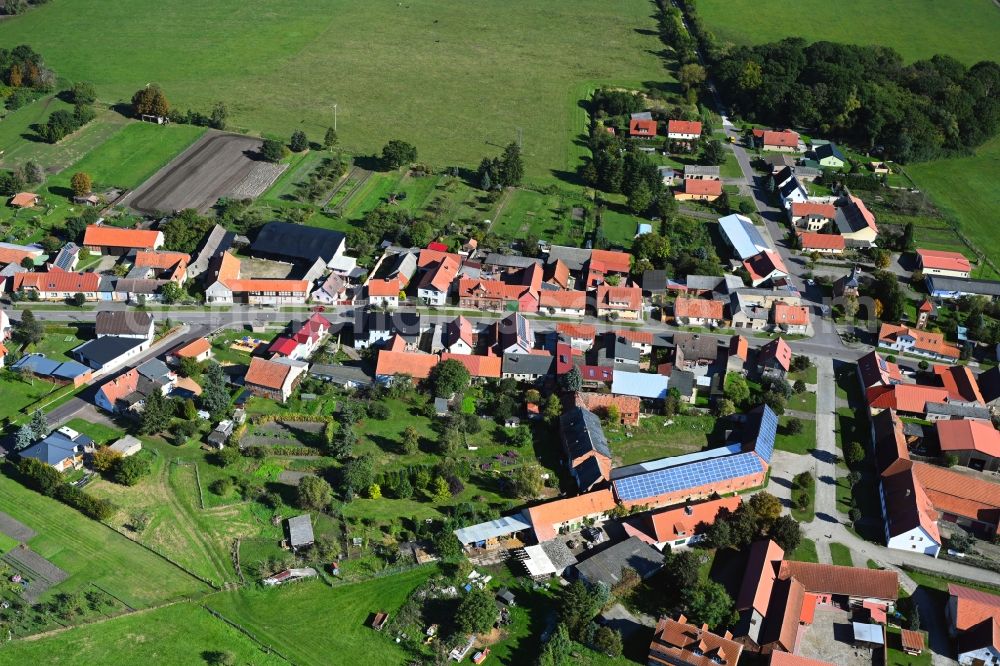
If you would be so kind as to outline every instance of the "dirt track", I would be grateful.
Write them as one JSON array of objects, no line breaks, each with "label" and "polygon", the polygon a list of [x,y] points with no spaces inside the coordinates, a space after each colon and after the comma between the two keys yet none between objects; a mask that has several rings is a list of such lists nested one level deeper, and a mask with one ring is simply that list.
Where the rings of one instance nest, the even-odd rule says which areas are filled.
[{"label": "dirt track", "polygon": [[219,198],[231,194],[260,162],[255,159],[262,143],[260,139],[239,135],[209,132],[143,184],[129,198],[128,207],[145,215],[160,212],[168,213],[188,208],[193,208],[204,214]]}]

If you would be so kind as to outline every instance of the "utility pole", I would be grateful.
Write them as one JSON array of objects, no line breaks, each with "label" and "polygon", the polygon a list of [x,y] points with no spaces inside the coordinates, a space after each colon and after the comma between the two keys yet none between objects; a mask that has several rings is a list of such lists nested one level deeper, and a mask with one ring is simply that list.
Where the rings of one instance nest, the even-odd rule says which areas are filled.
[{"label": "utility pole", "polygon": [[334,103],[333,105],[334,115],[335,115],[334,130],[336,133],[337,129],[337,116],[338,104]]},{"label": "utility pole", "polygon": [[517,144],[519,149],[523,150],[523,130],[520,126],[517,129]]}]

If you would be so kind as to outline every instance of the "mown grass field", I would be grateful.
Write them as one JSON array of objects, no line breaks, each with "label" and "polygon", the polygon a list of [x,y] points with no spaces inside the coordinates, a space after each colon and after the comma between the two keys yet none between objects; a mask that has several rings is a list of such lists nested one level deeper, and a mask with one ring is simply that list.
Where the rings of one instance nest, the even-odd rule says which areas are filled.
[{"label": "mown grass field", "polygon": [[[495,154],[522,130],[529,175],[536,178],[569,168],[580,151],[570,140],[583,129],[578,101],[590,86],[606,83],[637,85],[668,78],[657,55],[662,47],[655,32],[654,5],[646,0],[555,0],[545,3],[517,0],[501,3],[456,3],[437,0],[351,2],[347,0],[305,0],[295,3],[225,0],[210,3],[185,0],[152,5],[141,0],[95,0],[83,10],[75,3],[53,3],[1,23],[0,42],[32,44],[63,79],[93,81],[103,102],[124,101],[148,82],[158,82],[176,106],[207,111],[220,99],[230,107],[232,126],[286,136],[301,127],[316,141],[333,121],[333,104],[338,104],[338,129],[345,149],[373,153],[392,137],[411,140],[430,163],[475,166],[484,154]],[[113,39],[93,38],[113,25]]]},{"label": "mown grass field", "polygon": [[432,567],[422,567],[404,573],[371,580],[364,583],[337,586],[333,589],[319,582],[302,582],[271,590],[258,589],[218,594],[210,598],[206,605],[231,620],[247,628],[262,642],[271,646],[296,664],[329,664],[332,660],[338,663],[376,665],[406,663],[409,655],[393,642],[390,635],[374,631],[367,625],[370,615],[379,611],[387,611],[392,615],[410,593],[436,570]]},{"label": "mown grass field", "polygon": [[0,504],[6,512],[35,530],[38,534],[28,542],[33,550],[71,575],[53,591],[85,590],[92,584],[97,585],[136,608],[207,591],[208,586],[105,526],[83,516],[75,510],[23,487],[19,482],[0,474]]},{"label": "mown grass field", "polygon": [[96,190],[110,186],[134,189],[196,140],[205,132],[204,128],[187,125],[173,125],[163,126],[136,122],[127,125],[112,137],[55,177],[50,178],[42,192],[58,196],[66,196],[69,190],[69,182],[75,172],[85,172],[91,175]]},{"label": "mown grass field", "polygon": [[229,652],[237,659],[234,663],[264,666],[288,663],[276,656],[267,654],[249,638],[194,603],[182,603],[139,614],[130,615],[34,640],[24,640],[6,644],[3,648],[3,663],[41,663],[65,666],[120,663],[126,654],[128,663],[150,663],[179,666],[206,663],[202,653],[217,651]]},{"label": "mown grass field", "polygon": [[812,41],[824,40],[869,45],[885,45],[895,49],[908,61],[926,58],[938,53],[946,53],[970,65],[985,58],[1000,61],[1000,11],[991,0],[952,0],[945,2],[930,0],[891,0],[875,3],[865,0],[841,0],[833,4],[822,0],[805,0],[791,4],[775,0],[702,0],[697,4],[699,13],[719,39],[741,44],[769,42],[793,35]]}]

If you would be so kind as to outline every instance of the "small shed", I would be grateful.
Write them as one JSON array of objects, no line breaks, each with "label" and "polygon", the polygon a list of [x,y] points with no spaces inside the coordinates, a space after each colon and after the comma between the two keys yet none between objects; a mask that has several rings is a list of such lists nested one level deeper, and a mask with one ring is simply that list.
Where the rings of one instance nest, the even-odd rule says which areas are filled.
[{"label": "small shed", "polygon": [[902,648],[905,653],[913,656],[920,655],[925,647],[923,632],[903,629],[901,631],[901,642]]},{"label": "small shed", "polygon": [[29,208],[38,205],[40,200],[37,194],[26,192],[21,192],[15,194],[10,200],[10,206],[17,208]]},{"label": "small shed", "polygon": [[507,606],[516,606],[516,599],[514,595],[510,590],[506,588],[502,588],[496,595],[497,599]]},{"label": "small shed", "polygon": [[389,614],[383,611],[375,614],[371,625],[375,630],[380,631],[384,628],[389,618]]},{"label": "small shed", "polygon": [[309,514],[304,514],[288,519],[289,543],[293,550],[297,550],[311,546],[314,542],[314,535],[311,522],[311,518]]},{"label": "small shed", "polygon": [[124,457],[128,457],[134,455],[140,451],[142,447],[141,441],[130,435],[126,435],[126,436],[116,441],[110,446],[110,450],[118,452]]},{"label": "small shed", "polygon": [[234,424],[232,420],[227,419],[221,421],[208,436],[207,441],[212,445],[221,450],[225,445],[234,430]]},{"label": "small shed", "polygon": [[440,398],[435,398],[434,403],[435,412],[437,416],[444,416],[448,414],[449,410],[449,402],[447,399],[438,397]]}]

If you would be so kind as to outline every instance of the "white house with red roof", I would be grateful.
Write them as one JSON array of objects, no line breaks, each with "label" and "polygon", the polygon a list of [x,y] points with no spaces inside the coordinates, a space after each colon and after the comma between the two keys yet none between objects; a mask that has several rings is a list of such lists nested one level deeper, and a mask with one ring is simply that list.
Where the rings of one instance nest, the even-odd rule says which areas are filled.
[{"label": "white house with red roof", "polygon": [[780,255],[777,251],[768,249],[743,261],[744,268],[748,271],[752,286],[757,287],[768,282],[773,282],[779,279],[788,277],[789,272]]},{"label": "white house with red roof", "polygon": [[702,131],[702,123],[698,121],[668,120],[668,139],[676,141],[693,141],[700,138]]},{"label": "white house with red roof", "polygon": [[428,265],[417,287],[417,295],[426,305],[441,306],[445,305],[455,279],[458,274],[461,264],[457,257],[450,255],[444,257],[439,261]]},{"label": "white house with red roof", "polygon": [[40,300],[65,300],[73,298],[77,293],[82,293],[87,301],[97,301],[100,284],[100,277],[97,273],[89,272],[82,273],[54,270],[49,272],[32,272],[18,273],[13,276],[12,291],[17,292],[34,292]]},{"label": "white house with red roof", "polygon": [[654,119],[638,118],[631,118],[629,124],[629,136],[633,138],[639,138],[648,139],[657,137],[657,123]]},{"label": "white house with red roof", "polygon": [[869,211],[861,199],[852,195],[847,200],[838,202],[836,209],[835,222],[838,231],[851,247],[874,247],[879,232],[874,215]]},{"label": "white house with red roof", "polygon": [[783,152],[802,152],[804,148],[801,144],[799,133],[789,130],[783,130],[779,131],[760,129],[754,129],[752,132],[753,139],[756,145],[764,150],[778,151]]},{"label": "white house with red roof", "polygon": [[940,275],[961,278],[969,278],[972,270],[970,261],[963,255],[957,252],[917,249],[918,265],[925,275]]},{"label": "white house with red roof", "polygon": [[165,240],[162,232],[153,230],[131,229],[125,229],[104,225],[89,225],[85,231],[83,241],[84,247],[93,252],[117,256],[121,256],[137,250],[155,250],[163,246]]},{"label": "white house with red roof", "polygon": [[790,368],[792,353],[791,349],[784,339],[779,337],[760,348],[757,353],[757,368],[762,375],[769,375],[783,378]]},{"label": "white house with red roof", "polygon": [[643,301],[641,288],[635,287],[600,285],[596,291],[596,313],[598,317],[605,317],[638,321],[642,320]]},{"label": "white house with red roof", "polygon": [[280,356],[298,360],[308,359],[329,335],[330,331],[330,322],[320,314],[314,313],[304,322],[294,322],[286,333],[275,338],[267,350],[273,357]]}]

